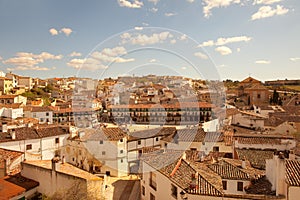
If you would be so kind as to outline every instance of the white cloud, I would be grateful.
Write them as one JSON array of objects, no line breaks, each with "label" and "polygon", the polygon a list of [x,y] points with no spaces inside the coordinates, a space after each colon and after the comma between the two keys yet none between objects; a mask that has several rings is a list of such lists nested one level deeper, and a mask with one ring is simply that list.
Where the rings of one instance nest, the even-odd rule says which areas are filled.
[{"label": "white cloud", "polygon": [[148,0],[149,2],[154,3],[155,6],[159,1],[160,0],[158,0]]},{"label": "white cloud", "polygon": [[239,48],[237,48],[236,51],[239,52],[242,50]]},{"label": "white cloud", "polygon": [[118,2],[121,7],[134,8],[141,8],[143,6],[143,2],[138,1],[140,0],[135,0],[131,2],[132,1],[126,0],[118,0]]},{"label": "white cloud", "polygon": [[187,39],[187,35],[186,34],[182,34],[184,35],[181,35],[180,40],[186,40]]},{"label": "white cloud", "polygon": [[255,20],[265,18],[271,17],[277,15],[283,15],[287,13],[288,13],[289,9],[282,7],[284,6],[277,5],[276,8],[273,9],[271,6],[264,6],[260,7],[258,11],[251,16],[251,20]]},{"label": "white cloud", "polygon": [[214,45],[214,41],[212,40],[208,40],[210,41],[206,41],[199,45],[198,47],[202,47],[213,46]]},{"label": "white cloud", "polygon": [[245,36],[244,36],[240,36],[238,37],[222,38],[218,38],[216,43],[214,44],[218,46],[224,45],[229,43],[242,42],[247,42],[251,40],[253,38]]},{"label": "white cloud", "polygon": [[64,33],[67,37],[68,36],[73,32],[71,28],[62,28],[60,31],[60,33]]},{"label": "white cloud", "polygon": [[143,30],[143,27],[136,27],[133,29],[138,30]]},{"label": "white cloud", "polygon": [[215,50],[215,51],[220,53],[222,55],[228,55],[232,53],[232,51],[229,47],[223,46],[219,46],[221,47],[217,47]]},{"label": "white cloud", "polygon": [[177,41],[174,39],[173,38],[170,42],[171,44],[175,44]]},{"label": "white cloud", "polygon": [[272,62],[268,60],[258,60],[254,62],[257,64],[269,64]]},{"label": "white cloud", "polygon": [[165,32],[157,33],[155,33],[151,35],[139,34],[140,33],[132,35],[128,33],[123,33],[121,36],[122,42],[120,42],[124,44],[126,43],[130,43],[136,45],[140,45],[142,46],[155,44],[164,42],[165,41],[169,38],[172,38],[173,36],[173,35],[166,31]]},{"label": "white cloud", "polygon": [[300,60],[300,57],[294,57],[290,58],[290,60],[294,62]]},{"label": "white cloud", "polygon": [[40,71],[47,71],[51,70],[49,68],[36,66],[30,67],[20,66],[18,66],[14,68],[7,68],[7,71],[25,71],[29,70]]},{"label": "white cloud", "polygon": [[38,71],[44,70],[42,71],[50,70],[49,68],[43,67],[38,66],[38,64],[42,63],[46,60],[58,60],[62,59],[63,56],[61,55],[54,55],[47,52],[43,52],[39,54],[35,54],[26,52],[18,52],[15,57],[10,58],[2,62],[5,64],[12,65],[16,68],[10,68],[9,67],[10,71],[15,70],[40,70]]},{"label": "white cloud", "polygon": [[177,13],[168,12],[170,13],[165,13],[165,16],[169,17],[177,15]]},{"label": "white cloud", "polygon": [[56,29],[52,28],[50,29],[49,30],[50,34],[53,35],[58,35],[58,31]]},{"label": "white cloud", "polygon": [[186,0],[187,2],[192,3],[195,1],[193,0]]},{"label": "white cloud", "polygon": [[76,69],[83,69],[92,70],[103,69],[107,68],[107,66],[102,64],[100,61],[93,58],[78,59],[76,58],[71,60],[67,63],[67,65]]},{"label": "white cloud", "polygon": [[240,2],[240,0],[203,0],[205,6],[203,6],[203,12],[205,17],[207,18],[211,15],[211,11],[213,8],[226,7],[232,4],[239,4]]},{"label": "white cloud", "polygon": [[188,68],[186,67],[181,67],[182,70],[186,70]]},{"label": "white cloud", "polygon": [[71,57],[78,57],[82,56],[82,54],[78,52],[73,51],[73,52],[68,55]]},{"label": "white cloud", "polygon": [[156,59],[152,59],[148,61],[151,63],[157,62],[157,60]]},{"label": "white cloud", "polygon": [[0,60],[4,60],[3,59],[0,55]]},{"label": "white cloud", "polygon": [[238,36],[234,37],[224,38],[222,37],[217,39],[217,41],[215,42],[212,40],[206,41],[199,45],[198,47],[216,46],[222,46],[230,43],[243,42],[248,42],[253,39],[252,38],[247,36]]},{"label": "white cloud", "polygon": [[208,59],[208,56],[200,52],[196,52],[195,51],[194,56],[198,57],[202,59]]},{"label": "white cloud", "polygon": [[141,24],[144,26],[149,26],[149,24],[144,22]]},{"label": "white cloud", "polygon": [[281,0],[254,0],[253,4],[255,5],[256,4],[268,4],[269,5],[275,3],[283,1]]},{"label": "white cloud", "polygon": [[159,9],[154,7],[150,9],[150,12],[156,13],[158,10]]}]

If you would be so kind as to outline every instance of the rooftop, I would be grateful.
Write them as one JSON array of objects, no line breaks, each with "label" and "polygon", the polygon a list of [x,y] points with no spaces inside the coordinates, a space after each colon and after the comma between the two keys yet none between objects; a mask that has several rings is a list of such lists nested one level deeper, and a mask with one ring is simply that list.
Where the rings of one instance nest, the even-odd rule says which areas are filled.
[{"label": "rooftop", "polygon": [[25,192],[25,189],[21,187],[3,179],[0,179],[0,191],[1,197],[0,195],[0,200],[5,200],[10,199],[19,195],[20,195]]},{"label": "rooftop", "polygon": [[[96,176],[78,168],[70,164],[66,163],[60,163],[60,165],[56,171],[64,174],[80,178],[88,180],[102,180],[102,179]],[[29,165],[41,168],[52,170],[52,161],[50,160],[32,160],[30,161],[24,161],[23,164],[28,165]]]}]

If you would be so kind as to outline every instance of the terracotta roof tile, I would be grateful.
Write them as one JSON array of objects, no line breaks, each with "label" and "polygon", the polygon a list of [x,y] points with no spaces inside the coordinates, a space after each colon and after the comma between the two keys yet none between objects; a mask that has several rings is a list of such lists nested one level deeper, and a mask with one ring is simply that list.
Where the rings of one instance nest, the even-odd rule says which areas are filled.
[{"label": "terracotta roof tile", "polygon": [[285,160],[286,172],[286,181],[289,186],[296,186],[300,187],[300,161],[294,160]]}]

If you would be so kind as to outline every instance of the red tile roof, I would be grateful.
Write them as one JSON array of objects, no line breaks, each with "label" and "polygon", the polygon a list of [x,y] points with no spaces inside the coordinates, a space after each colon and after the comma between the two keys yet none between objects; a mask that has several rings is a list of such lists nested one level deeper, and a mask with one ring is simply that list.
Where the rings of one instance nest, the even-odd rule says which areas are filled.
[{"label": "red tile roof", "polygon": [[25,189],[19,186],[9,182],[3,179],[0,179],[0,200],[7,200],[22,194],[26,191]]}]

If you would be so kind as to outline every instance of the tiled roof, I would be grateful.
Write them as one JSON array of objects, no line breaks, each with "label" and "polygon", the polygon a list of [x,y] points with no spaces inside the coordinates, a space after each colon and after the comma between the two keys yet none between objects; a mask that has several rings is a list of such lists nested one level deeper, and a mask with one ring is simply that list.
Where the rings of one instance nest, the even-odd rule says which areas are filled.
[{"label": "tiled roof", "polygon": [[65,129],[61,127],[46,125],[48,126],[45,126],[27,127],[18,128],[14,130],[15,131],[16,139],[14,140],[10,137],[8,137],[9,134],[13,130],[9,130],[9,133],[4,133],[2,131],[0,134],[0,142],[4,142],[21,140],[31,139],[35,139],[47,137],[61,135],[70,133]]},{"label": "tiled roof", "polygon": [[249,161],[251,165],[255,168],[261,169],[265,169],[266,167],[266,159],[272,159],[274,154],[274,151],[272,150],[265,150],[247,149],[236,149],[237,154],[239,159],[245,159]]},{"label": "tiled roof", "polygon": [[[73,166],[73,165],[66,163],[63,164],[61,163],[56,171],[64,174],[80,178],[88,180],[102,180],[102,179],[96,176],[78,168]],[[23,164],[25,165],[29,165],[52,170],[52,161],[50,160],[32,160],[28,161],[24,161]]]},{"label": "tiled roof", "polygon": [[185,142],[219,142],[224,140],[224,136],[223,133],[219,132],[203,132],[205,131],[201,128],[197,128],[199,127],[195,128],[190,128],[180,129],[176,132],[173,134],[169,136],[163,138],[162,140],[168,142],[180,142],[178,141]]},{"label": "tiled roof", "polygon": [[300,187],[300,162],[296,160],[285,160],[286,172],[285,172],[286,177],[286,181],[289,186],[296,186]]},{"label": "tiled roof", "polygon": [[[278,145],[282,144],[281,141],[283,138],[282,136],[270,135],[254,134],[250,134],[248,135],[235,135],[234,138],[238,143],[243,144],[265,144]],[[293,139],[293,137],[285,136],[284,139]]]},{"label": "tiled roof", "polygon": [[24,111],[37,112],[50,112],[53,110],[49,108],[51,107],[46,106],[44,107],[40,106],[26,106],[22,109],[24,109]]},{"label": "tiled roof", "polygon": [[25,192],[25,189],[19,186],[9,182],[3,179],[0,179],[0,191],[1,197],[0,195],[0,200],[7,200],[17,196]]},{"label": "tiled roof", "polygon": [[1,107],[10,108],[14,108],[12,109],[20,108],[22,104],[23,103],[14,103],[10,104],[0,104],[0,109]]},{"label": "tiled roof", "polygon": [[5,178],[4,179],[9,182],[19,186],[26,189],[26,191],[30,190],[40,185],[39,184],[39,183],[35,181],[25,177],[21,176],[21,174],[15,174],[17,175],[9,176]]},{"label": "tiled roof", "polygon": [[253,180],[251,181],[251,185],[249,187],[245,188],[245,191],[249,194],[254,194],[259,195],[257,194],[268,195],[274,195],[277,193],[274,191],[272,191],[272,185],[268,179],[267,180],[266,176],[263,176],[263,177],[257,180]]},{"label": "tiled roof", "polygon": [[[102,127],[99,129],[85,129],[81,130],[84,131],[85,135],[80,139],[83,141],[87,140],[98,141],[102,140],[117,141],[127,137],[127,134],[121,129],[117,127],[112,127],[106,128]],[[74,139],[76,139],[75,137]]]},{"label": "tiled roof", "polygon": [[19,95],[0,95],[0,99],[11,99],[16,97]]},{"label": "tiled roof", "polygon": [[[217,187],[212,183],[207,180],[208,173],[203,170],[198,170],[194,169],[191,165],[181,158],[182,151],[170,151],[164,152],[154,152],[144,156],[142,156],[142,160],[158,171],[164,175],[169,178],[169,180],[183,189],[188,193],[204,195],[215,196],[221,196],[222,192],[219,187],[220,185]],[[201,174],[205,172],[205,175]]]},{"label": "tiled roof", "polygon": [[130,133],[130,136],[128,141],[132,141],[137,140],[144,138],[148,138],[162,136],[167,136],[175,133],[176,132],[176,128],[174,127],[160,127],[162,128],[146,129],[141,131],[137,131]]},{"label": "tiled roof", "polygon": [[250,180],[260,178],[264,173],[263,171],[252,168],[249,162],[245,161],[245,168],[242,167],[242,162],[241,160],[237,160],[231,159],[223,158],[221,159],[215,163],[208,165],[209,168],[222,177],[222,179],[242,180]]},{"label": "tiled roof", "polygon": [[16,151],[0,148],[0,168],[2,168],[4,164],[4,160],[8,160],[9,158],[10,162],[12,162],[19,157],[25,153],[17,151]]}]

